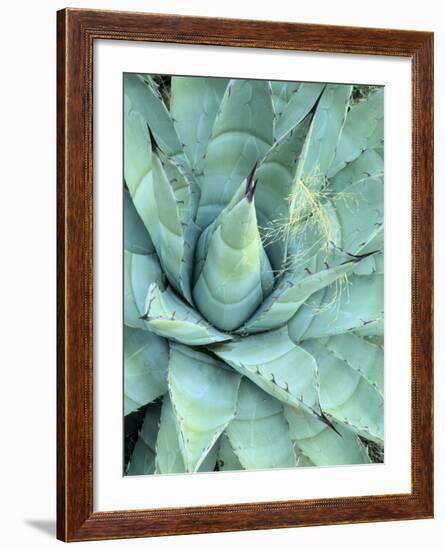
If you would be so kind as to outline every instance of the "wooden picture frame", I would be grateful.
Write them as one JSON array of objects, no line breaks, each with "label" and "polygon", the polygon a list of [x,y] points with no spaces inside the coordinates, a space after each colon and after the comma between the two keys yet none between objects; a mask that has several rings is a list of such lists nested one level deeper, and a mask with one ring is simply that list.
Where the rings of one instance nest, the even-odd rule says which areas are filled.
[{"label": "wooden picture frame", "polygon": [[[57,102],[58,244],[58,361],[57,450],[57,538],[66,541],[74,541],[293,527],[303,526],[427,518],[433,515],[433,34],[428,32],[205,18],[168,15],[65,9],[57,13]],[[162,509],[93,512],[93,164],[92,160],[93,100],[93,42],[99,40],[148,41],[355,54],[368,54],[410,58],[412,69],[412,425],[411,493],[398,494]]]}]

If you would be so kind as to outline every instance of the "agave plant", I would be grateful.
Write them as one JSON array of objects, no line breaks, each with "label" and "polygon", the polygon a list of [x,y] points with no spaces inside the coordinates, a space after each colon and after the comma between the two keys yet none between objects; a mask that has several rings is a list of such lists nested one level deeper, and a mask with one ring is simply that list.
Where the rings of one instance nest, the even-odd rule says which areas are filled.
[{"label": "agave plant", "polygon": [[146,75],[127,74],[124,81],[124,199],[125,211],[124,292],[124,388],[127,474],[154,474],[223,470],[256,469],[367,463],[383,458],[383,89],[343,85],[173,76],[167,88],[159,89],[159,79]]}]

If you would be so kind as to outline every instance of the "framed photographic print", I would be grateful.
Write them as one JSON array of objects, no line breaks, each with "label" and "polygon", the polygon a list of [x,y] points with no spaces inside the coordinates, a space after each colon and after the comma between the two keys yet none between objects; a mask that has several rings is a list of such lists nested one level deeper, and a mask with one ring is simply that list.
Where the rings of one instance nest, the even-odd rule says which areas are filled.
[{"label": "framed photographic print", "polygon": [[73,541],[422,518],[433,516],[433,368],[432,364],[433,120],[433,34],[421,32],[67,9],[58,14],[58,539]]}]

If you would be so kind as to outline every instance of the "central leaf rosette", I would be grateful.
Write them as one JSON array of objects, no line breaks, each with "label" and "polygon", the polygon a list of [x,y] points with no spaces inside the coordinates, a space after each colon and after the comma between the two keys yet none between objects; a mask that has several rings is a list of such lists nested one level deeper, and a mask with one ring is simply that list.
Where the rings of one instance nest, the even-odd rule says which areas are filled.
[{"label": "central leaf rosette", "polygon": [[271,291],[273,283],[273,276],[269,260],[265,252],[258,227],[254,198],[254,194],[256,183],[254,170],[243,184],[242,184],[230,202],[211,225],[202,234],[198,243],[198,264],[196,269],[193,296],[196,305],[202,314],[217,328],[228,331],[232,331],[240,327],[252,314]]}]

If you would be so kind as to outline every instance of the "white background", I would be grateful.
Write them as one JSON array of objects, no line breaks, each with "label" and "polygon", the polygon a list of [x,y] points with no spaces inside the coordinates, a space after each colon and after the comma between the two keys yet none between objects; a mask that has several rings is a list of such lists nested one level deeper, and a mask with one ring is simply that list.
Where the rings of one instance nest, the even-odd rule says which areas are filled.
[{"label": "white background", "polygon": [[[55,495],[55,153],[55,10],[66,5],[62,2],[29,2],[3,5],[2,14],[2,42],[1,115],[2,163],[1,232],[3,245],[1,294],[2,358],[1,502],[2,546],[9,548],[51,548],[58,544],[54,539]],[[150,544],[151,549],[177,549],[188,543],[200,548],[240,548],[248,544],[262,549],[272,545],[293,548],[297,545],[318,548],[328,543],[331,548],[374,550],[378,546],[402,545],[407,550],[426,545],[435,549],[445,534],[444,449],[443,401],[445,397],[444,353],[443,335],[445,328],[439,304],[443,304],[444,261],[439,256],[439,246],[445,235],[444,217],[440,210],[445,198],[442,184],[436,187],[436,240],[437,246],[436,297],[436,366],[436,429],[443,437],[436,437],[436,520],[296,529],[228,534],[218,534],[160,539],[88,543],[101,548],[140,547]],[[236,0],[209,2],[204,0],[88,1],[77,0],[75,6],[219,16],[433,30],[436,34],[436,98],[445,97],[443,70],[445,25],[438,1],[407,2],[327,0],[307,3],[291,1],[240,2]],[[437,124],[436,141],[436,182],[444,179],[443,128]],[[436,120],[444,120],[443,100],[436,107]]]}]

